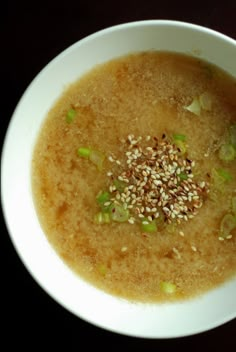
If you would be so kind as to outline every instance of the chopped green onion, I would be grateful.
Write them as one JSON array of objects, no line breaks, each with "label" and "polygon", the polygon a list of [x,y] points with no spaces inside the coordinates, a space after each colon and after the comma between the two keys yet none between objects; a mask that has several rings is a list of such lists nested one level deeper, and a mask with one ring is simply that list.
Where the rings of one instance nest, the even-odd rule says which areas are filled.
[{"label": "chopped green onion", "polygon": [[231,161],[235,159],[235,150],[233,146],[234,145],[228,144],[224,144],[220,147],[219,152],[219,158],[224,161]]},{"label": "chopped green onion", "polygon": [[236,216],[236,197],[232,197],[232,211]]},{"label": "chopped green onion", "polygon": [[99,192],[99,193],[96,198],[97,201],[103,213],[108,213],[110,208],[111,204],[109,201],[111,197],[111,195],[110,193],[105,191],[106,192]]},{"label": "chopped green onion", "polygon": [[173,137],[174,141],[184,141],[182,142],[186,141],[186,136],[182,134],[174,134]]},{"label": "chopped green onion", "polygon": [[198,116],[200,116],[201,112],[201,108],[199,99],[196,97],[195,97],[190,105],[185,107],[185,109],[189,111]]},{"label": "chopped green onion", "polygon": [[107,266],[103,264],[99,264],[101,265],[97,265],[99,266],[97,267],[99,272],[102,276],[105,276],[107,272]]},{"label": "chopped green onion", "polygon": [[79,148],[77,152],[79,156],[83,157],[84,158],[89,158],[91,153],[91,149],[90,148],[82,147],[80,148]]},{"label": "chopped green onion", "polygon": [[146,219],[142,221],[141,226],[142,231],[145,232],[149,233],[156,232],[157,230],[157,226],[155,220],[154,220],[150,222]]},{"label": "chopped green onion", "polygon": [[90,161],[95,165],[97,166],[98,170],[102,171],[103,162],[105,158],[105,155],[98,151],[94,150],[92,150],[89,156]]},{"label": "chopped green onion", "polygon": [[69,123],[73,122],[74,119],[76,115],[76,110],[72,108],[67,112],[66,118],[66,122]]},{"label": "chopped green onion", "polygon": [[201,114],[201,109],[208,111],[210,111],[212,107],[212,100],[210,95],[206,92],[205,92],[198,97],[195,97],[190,105],[184,108],[187,110],[198,116],[202,115]]},{"label": "chopped green onion", "polygon": [[183,142],[185,141],[177,140],[175,142],[176,147],[178,148],[181,155],[184,155],[186,152],[186,144]]},{"label": "chopped green onion", "polygon": [[96,199],[99,204],[103,204],[108,201],[109,201],[111,196],[109,192],[105,191],[106,192],[99,192],[99,193]]},{"label": "chopped green onion", "polygon": [[207,92],[204,93],[199,96],[200,107],[201,105],[202,109],[207,110],[205,111],[210,111],[212,108],[212,99],[209,93]]},{"label": "chopped green onion", "polygon": [[129,217],[129,210],[124,208],[122,205],[117,204],[113,204],[109,209],[111,219],[116,222],[124,222],[128,221]]},{"label": "chopped green onion", "polygon": [[231,231],[236,228],[236,217],[234,215],[230,214],[226,214],[223,218],[220,225],[220,237],[227,238],[225,237],[229,236]]},{"label": "chopped green onion", "polygon": [[230,181],[232,180],[232,176],[227,170],[220,168],[216,169],[217,172],[220,177],[225,181]]},{"label": "chopped green onion", "polygon": [[80,147],[77,152],[79,156],[84,157],[82,158],[87,158],[95,165],[96,165],[99,170],[103,169],[102,168],[103,162],[106,156],[99,151],[90,149],[91,148],[84,147]]},{"label": "chopped green onion", "polygon": [[229,134],[230,142],[235,149],[236,149],[236,124],[232,125],[229,128]]},{"label": "chopped green onion", "polygon": [[160,287],[161,291],[167,294],[172,294],[176,292],[176,285],[170,282],[163,281],[160,283]]},{"label": "chopped green onion", "polygon": [[110,215],[107,213],[100,212],[96,214],[94,220],[96,224],[99,224],[110,223]]},{"label": "chopped green onion", "polygon": [[182,172],[177,176],[179,177],[181,181],[186,180],[188,179],[188,175],[186,173]]},{"label": "chopped green onion", "polygon": [[113,181],[115,188],[116,186],[116,190],[121,193],[123,193],[124,190],[127,185],[125,182],[118,179],[116,179]]}]

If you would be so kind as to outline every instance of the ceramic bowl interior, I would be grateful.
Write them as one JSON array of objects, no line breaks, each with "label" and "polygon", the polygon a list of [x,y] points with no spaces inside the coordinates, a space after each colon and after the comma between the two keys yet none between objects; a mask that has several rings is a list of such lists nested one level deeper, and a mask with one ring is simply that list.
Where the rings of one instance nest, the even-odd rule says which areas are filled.
[{"label": "ceramic bowl interior", "polygon": [[33,277],[46,292],[64,307],[79,317],[91,323],[109,330],[127,335],[150,338],[166,338],[184,336],[201,332],[220,325],[236,317],[236,278],[200,297],[182,302],[161,304],[149,304],[133,303],[107,294],[95,288],[78,277],[63,263],[48,242],[39,224],[32,197],[31,182],[31,165],[32,153],[40,127],[48,111],[67,85],[71,83],[97,64],[101,63],[128,53],[149,50],[165,50],[179,52],[197,56],[217,65],[236,77],[236,41],[209,29],[182,22],[155,20],[124,24],[109,28],[96,33],[76,43],[63,52],[45,67],[32,82],[22,97],[12,117],[6,136],[2,156],[2,200],[3,210],[10,236],[19,256]]}]

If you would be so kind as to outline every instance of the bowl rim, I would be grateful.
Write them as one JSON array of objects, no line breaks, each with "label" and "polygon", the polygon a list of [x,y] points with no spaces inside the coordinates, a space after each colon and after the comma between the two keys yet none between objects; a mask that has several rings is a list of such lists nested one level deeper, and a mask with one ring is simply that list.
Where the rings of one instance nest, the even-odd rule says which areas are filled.
[{"label": "bowl rim", "polygon": [[45,292],[63,307],[76,316],[94,325],[112,332],[119,333],[124,335],[142,338],[171,338],[187,336],[200,333],[212,329],[225,323],[235,318],[236,316],[236,312],[220,320],[216,321],[209,326],[205,326],[202,330],[201,328],[192,330],[181,334],[150,335],[145,332],[143,334],[139,333],[137,335],[133,332],[125,331],[122,327],[118,328],[113,328],[97,321],[89,319],[86,315],[76,312],[58,297],[53,294],[43,282],[39,280],[26,261],[12,232],[11,227],[12,216],[6,212],[6,207],[7,197],[4,185],[3,176],[5,172],[6,157],[9,139],[13,125],[22,101],[36,81],[44,72],[47,69],[67,55],[70,51],[75,49],[78,45],[85,43],[103,35],[111,32],[126,28],[133,28],[143,26],[155,25],[164,26],[166,25],[174,27],[179,26],[188,29],[194,29],[203,33],[207,33],[222,39],[227,42],[236,46],[236,41],[228,36],[212,29],[200,25],[182,21],[155,19],[151,20],[145,20],[122,23],[99,30],[75,42],[60,53],[47,64],[33,79],[24,92],[18,102],[13,112],[6,132],[2,149],[1,162],[2,167],[1,168],[1,199],[3,214],[9,236],[18,256],[31,276]]}]

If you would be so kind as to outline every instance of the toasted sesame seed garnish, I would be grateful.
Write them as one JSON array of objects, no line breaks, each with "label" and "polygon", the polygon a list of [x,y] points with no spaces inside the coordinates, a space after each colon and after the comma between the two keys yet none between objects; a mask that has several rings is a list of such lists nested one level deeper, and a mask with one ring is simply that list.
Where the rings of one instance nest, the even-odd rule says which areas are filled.
[{"label": "toasted sesame seed garnish", "polygon": [[197,250],[197,248],[193,245],[192,244],[191,248],[195,253]]},{"label": "toasted sesame seed garnish", "polygon": [[[122,146],[124,149],[124,158],[119,157],[119,161],[114,155],[109,155],[108,160],[113,163],[111,170],[107,172],[110,182],[109,190],[113,197],[109,202],[116,202],[129,209],[130,217],[127,221],[132,224],[137,220],[145,219],[145,221],[151,221],[160,217],[164,223],[170,224],[174,222],[180,224],[184,221],[190,221],[197,213],[197,209],[201,207],[205,198],[209,191],[209,186],[208,182],[200,180],[195,181],[194,172],[195,162],[181,155],[176,145],[169,141],[167,136],[164,132],[161,138],[146,136],[147,137],[138,136],[136,139],[133,134],[129,134]],[[126,184],[121,190],[113,185],[114,178]],[[181,180],[181,173],[185,174],[187,179]],[[180,237],[184,235],[182,231],[179,231]]]},{"label": "toasted sesame seed garnish", "polygon": [[121,249],[121,252],[126,252],[128,248],[125,246],[124,245]]},{"label": "toasted sesame seed garnish", "polygon": [[134,224],[135,222],[134,218],[129,218],[128,221],[130,224]]}]

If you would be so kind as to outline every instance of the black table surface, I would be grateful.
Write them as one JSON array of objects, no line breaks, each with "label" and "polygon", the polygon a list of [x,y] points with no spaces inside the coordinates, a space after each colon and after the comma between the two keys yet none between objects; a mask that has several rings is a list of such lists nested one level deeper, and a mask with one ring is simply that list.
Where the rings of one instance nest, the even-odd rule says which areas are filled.
[{"label": "black table surface", "polygon": [[[147,19],[169,19],[189,22],[206,26],[236,39],[236,1],[219,0],[211,1],[198,1],[118,0],[113,0],[42,1],[27,1],[7,0],[1,3],[0,12],[1,63],[0,68],[2,93],[0,109],[2,136],[4,136],[9,121],[16,105],[27,86],[43,67],[58,54],[70,45],[84,37],[94,32],[109,26],[126,22]],[[19,259],[13,247],[2,217],[1,218],[1,245],[0,249],[1,267],[1,346],[5,341],[9,351],[12,344],[33,350],[41,345],[46,348],[50,342],[55,348],[65,343],[69,350],[70,344],[77,349],[86,349],[91,347],[94,342],[97,347],[111,350],[116,348],[165,351],[174,349],[196,351],[201,349],[210,351],[224,349],[231,350],[235,348],[236,319],[212,330],[192,336],[172,339],[143,339],[125,336],[103,330],[88,323],[69,313],[44,292],[32,278]]]}]

